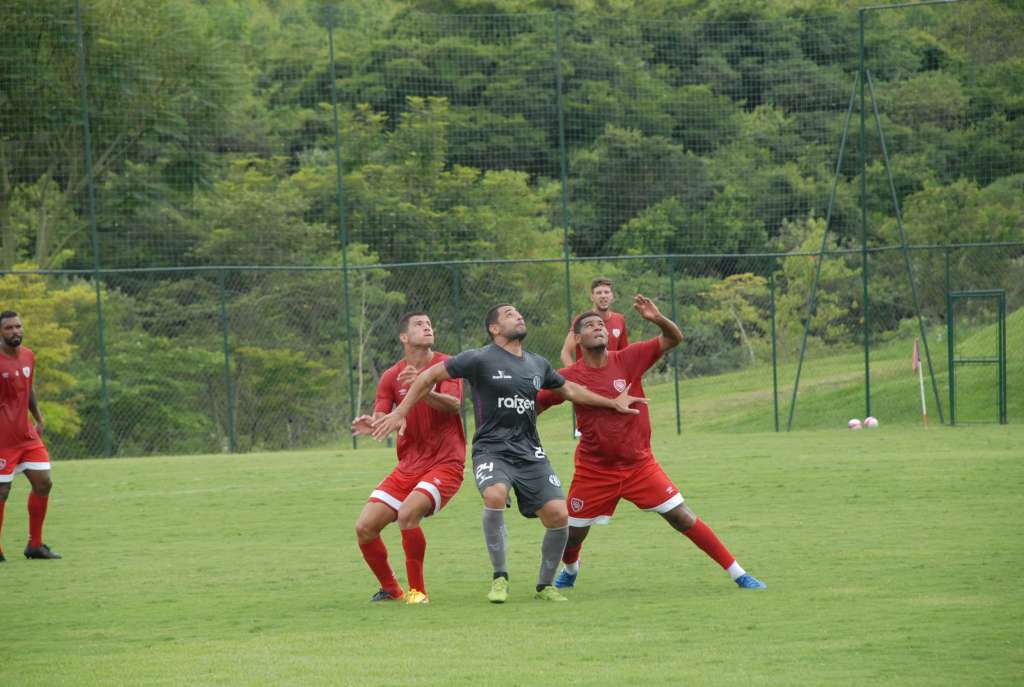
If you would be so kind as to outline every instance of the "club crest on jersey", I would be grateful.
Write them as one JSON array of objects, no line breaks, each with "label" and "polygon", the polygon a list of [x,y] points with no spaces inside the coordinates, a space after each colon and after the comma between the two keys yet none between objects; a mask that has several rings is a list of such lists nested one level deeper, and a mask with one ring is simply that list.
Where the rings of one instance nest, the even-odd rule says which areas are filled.
[{"label": "club crest on jersey", "polygon": [[532,379],[532,383],[535,389],[540,390],[542,382],[541,377],[535,374]]},{"label": "club crest on jersey", "polygon": [[570,501],[570,506],[572,511],[577,512],[581,511],[584,505],[584,501],[581,499],[573,497]]},{"label": "club crest on jersey", "polygon": [[621,393],[625,391],[627,387],[626,380],[620,378],[613,380],[613,387],[617,392]]},{"label": "club crest on jersey", "polygon": [[5,459],[0,458],[0,470],[4,469],[6,467],[6,463],[7,464]]},{"label": "club crest on jersey", "polygon": [[621,333],[621,329],[617,328],[613,328],[612,330],[612,334],[617,338],[619,337]]},{"label": "club crest on jersey", "polygon": [[557,487],[561,487],[561,482],[557,475],[553,474],[550,474],[548,479],[551,484]]},{"label": "club crest on jersey", "polygon": [[22,368],[22,370],[23,376],[27,378],[30,377],[31,373],[31,368],[27,366],[26,366]]}]

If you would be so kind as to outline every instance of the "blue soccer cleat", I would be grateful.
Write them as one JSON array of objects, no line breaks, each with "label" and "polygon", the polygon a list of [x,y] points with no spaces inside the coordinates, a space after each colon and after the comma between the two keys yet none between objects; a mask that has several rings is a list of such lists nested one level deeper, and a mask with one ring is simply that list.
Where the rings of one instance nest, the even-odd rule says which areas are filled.
[{"label": "blue soccer cleat", "polygon": [[749,574],[744,574],[735,580],[736,584],[741,588],[748,589],[766,589],[767,585],[761,581]]},{"label": "blue soccer cleat", "polygon": [[576,579],[579,574],[572,574],[563,569],[554,582],[554,586],[559,589],[569,589],[574,588]]}]

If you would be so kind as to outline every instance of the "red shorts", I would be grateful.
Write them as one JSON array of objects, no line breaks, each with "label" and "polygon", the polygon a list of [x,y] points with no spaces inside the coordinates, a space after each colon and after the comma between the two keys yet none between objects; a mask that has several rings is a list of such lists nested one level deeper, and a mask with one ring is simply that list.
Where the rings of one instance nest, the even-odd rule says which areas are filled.
[{"label": "red shorts", "polygon": [[418,491],[429,496],[434,505],[433,511],[430,515],[437,513],[447,504],[460,488],[464,475],[464,465],[456,463],[445,463],[433,467],[422,473],[405,473],[396,468],[373,490],[368,501],[383,503],[397,512],[403,502],[411,492]]},{"label": "red shorts", "polygon": [[684,502],[683,496],[653,458],[638,465],[624,468],[605,468],[577,461],[567,500],[570,526],[585,527],[595,524],[608,524],[620,499],[626,499],[642,510],[666,513]]},{"label": "red shorts", "polygon": [[48,451],[42,442],[24,447],[9,449],[0,449],[0,483],[12,482],[15,475],[27,470],[50,470],[50,465]]}]

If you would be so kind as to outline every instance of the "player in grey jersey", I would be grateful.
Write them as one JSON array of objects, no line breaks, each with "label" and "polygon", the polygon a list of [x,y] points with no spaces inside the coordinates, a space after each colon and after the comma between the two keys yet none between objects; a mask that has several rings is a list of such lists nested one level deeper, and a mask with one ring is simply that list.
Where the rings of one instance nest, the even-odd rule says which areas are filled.
[{"label": "player in grey jersey", "polygon": [[475,480],[484,500],[483,530],[494,573],[488,599],[496,604],[507,600],[509,586],[506,559],[507,534],[504,524],[504,511],[512,488],[515,492],[519,511],[526,518],[538,517],[546,529],[541,549],[541,563],[535,598],[552,601],[567,600],[551,585],[568,536],[568,514],[560,480],[554,472],[542,447],[536,428],[536,395],[542,388],[549,389],[570,402],[611,408],[623,413],[638,414],[631,404],[647,400],[630,396],[625,392],[614,400],[597,395],[559,375],[544,358],[524,350],[522,345],[527,329],[522,316],[513,305],[501,304],[490,308],[484,322],[493,343],[482,348],[469,350],[429,368],[416,379],[401,404],[390,413],[375,420],[373,436],[380,441],[396,430],[401,431],[406,416],[415,403],[437,383],[451,378],[465,378],[471,382],[476,421],[472,452]]}]

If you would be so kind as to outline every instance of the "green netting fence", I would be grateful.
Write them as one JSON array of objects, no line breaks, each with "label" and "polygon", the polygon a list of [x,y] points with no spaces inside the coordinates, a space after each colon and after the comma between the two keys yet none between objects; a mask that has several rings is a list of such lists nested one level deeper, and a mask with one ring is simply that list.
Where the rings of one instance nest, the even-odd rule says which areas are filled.
[{"label": "green netting fence", "polygon": [[[1023,9],[995,0],[859,12],[708,3],[700,9],[655,4],[618,14],[477,12],[466,2],[451,16],[419,12],[432,3],[202,3],[195,0],[49,3],[9,0],[0,16],[0,279],[4,305],[20,311],[40,362],[39,389],[53,450],[65,457],[285,449],[347,443],[351,413],[367,411],[378,375],[400,355],[394,328],[401,312],[422,307],[434,318],[440,350],[451,352],[483,343],[482,313],[496,301],[514,301],[529,319],[529,346],[555,361],[572,312],[584,309],[591,277],[610,276],[635,335],[655,334],[627,309],[630,294],[649,294],[681,323],[688,341],[654,371],[657,412],[690,429],[766,431],[844,425],[846,418],[874,414],[887,423],[916,423],[920,399],[909,362],[911,342],[922,334],[932,356],[927,397],[935,419],[945,398],[945,295],[949,290],[1002,289],[1007,291],[1010,422],[1023,410],[1021,367],[1013,361],[1024,272],[1024,72]],[[987,321],[966,323],[984,337]]]}]

